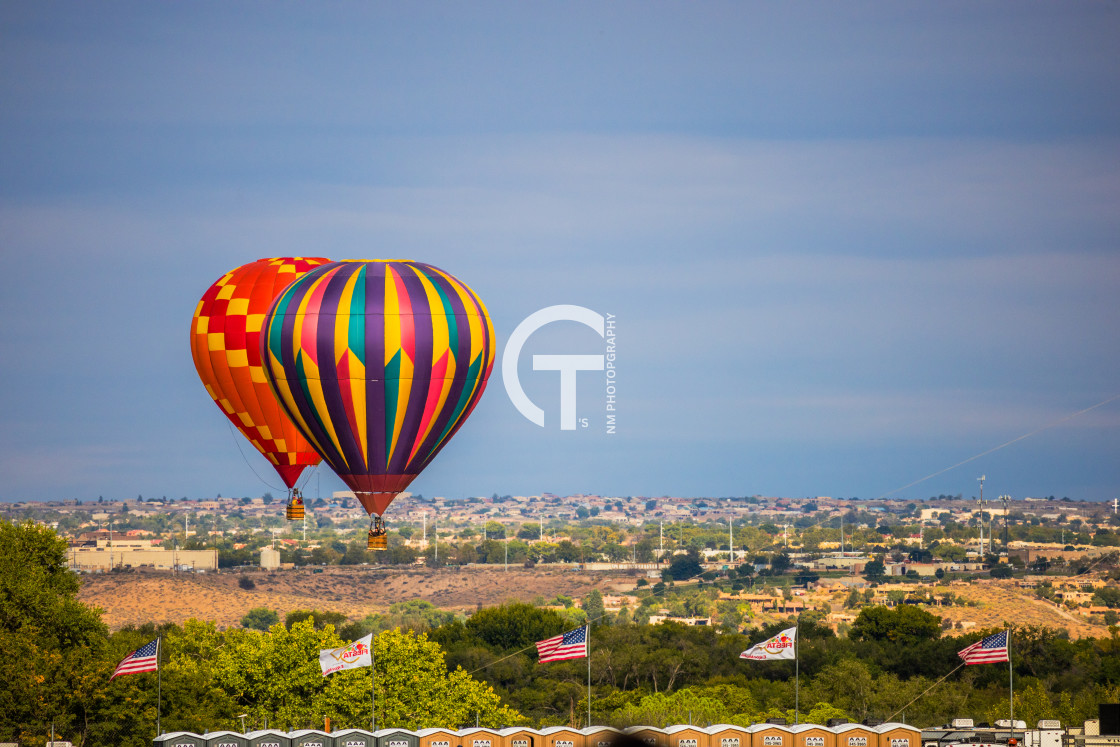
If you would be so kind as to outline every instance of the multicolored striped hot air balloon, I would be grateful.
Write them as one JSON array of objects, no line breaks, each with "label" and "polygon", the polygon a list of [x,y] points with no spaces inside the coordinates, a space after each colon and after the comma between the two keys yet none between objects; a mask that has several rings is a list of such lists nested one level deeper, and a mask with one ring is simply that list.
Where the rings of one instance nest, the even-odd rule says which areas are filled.
[{"label": "multicolored striped hot air balloon", "polygon": [[275,299],[291,283],[312,269],[330,262],[327,258],[282,257],[261,259],[233,269],[217,280],[202,297],[193,316],[190,339],[192,355],[198,373],[209,394],[234,425],[273,466],[289,490],[289,507],[300,497],[295,483],[306,466],[315,466],[322,460],[280,407],[268,385],[262,368],[260,338],[265,315]]},{"label": "multicolored striped hot air balloon", "polygon": [[288,287],[275,301],[266,317],[261,343],[265,374],[278,401],[309,442],[353,491],[372,518],[371,547],[383,546],[384,532],[379,519],[393,499],[425,468],[465,422],[484,391],[494,360],[494,331],[485,307],[476,294],[456,277],[428,264],[403,260],[349,260],[319,266]]}]

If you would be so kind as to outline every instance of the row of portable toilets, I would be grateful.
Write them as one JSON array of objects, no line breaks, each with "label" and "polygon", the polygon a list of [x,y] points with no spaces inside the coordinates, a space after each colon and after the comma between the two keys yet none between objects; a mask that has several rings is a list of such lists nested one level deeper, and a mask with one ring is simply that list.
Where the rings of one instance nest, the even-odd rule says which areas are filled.
[{"label": "row of portable toilets", "polygon": [[266,730],[244,734],[226,731],[198,734],[179,732],[163,734],[154,740],[155,747],[610,747],[621,741],[652,747],[921,747],[921,730],[898,722],[872,726],[850,723],[827,726],[811,724],[789,725],[766,723],[743,727],[724,724],[705,727],[682,725],[664,728],[634,727],[620,730],[609,727],[591,727],[580,729],[553,727],[538,729],[514,727],[500,729],[468,728],[460,730],[433,728],[411,731],[391,729],[375,731],[348,729],[329,733],[317,730],[282,731]]}]

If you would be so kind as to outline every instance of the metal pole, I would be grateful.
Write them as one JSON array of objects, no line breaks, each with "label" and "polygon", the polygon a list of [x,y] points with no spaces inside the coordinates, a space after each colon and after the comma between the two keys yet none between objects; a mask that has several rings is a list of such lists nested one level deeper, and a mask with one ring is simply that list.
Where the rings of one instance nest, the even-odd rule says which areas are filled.
[{"label": "metal pole", "polygon": [[799,724],[799,660],[800,638],[799,629],[800,613],[797,614],[795,625],[795,635],[794,639],[795,657],[795,725]]},{"label": "metal pole", "polygon": [[587,670],[588,678],[588,720],[587,724],[590,729],[591,723],[591,669],[590,632],[590,621],[586,627]]},{"label": "metal pole", "polygon": [[1011,738],[1014,739],[1015,721],[1014,716],[1013,681],[1013,672],[1011,652],[1011,630],[1008,628],[1007,639],[1008,660],[1009,668],[1009,694],[1010,708],[1011,730]]},{"label": "metal pole", "polygon": [[161,692],[161,678],[162,668],[161,664],[162,644],[162,639],[160,635],[157,639],[157,738],[161,733],[161,707],[162,703]]},{"label": "metal pole", "polygon": [[370,731],[376,731],[377,729],[377,660],[373,653],[373,643],[378,634],[374,633],[372,638],[370,638]]}]

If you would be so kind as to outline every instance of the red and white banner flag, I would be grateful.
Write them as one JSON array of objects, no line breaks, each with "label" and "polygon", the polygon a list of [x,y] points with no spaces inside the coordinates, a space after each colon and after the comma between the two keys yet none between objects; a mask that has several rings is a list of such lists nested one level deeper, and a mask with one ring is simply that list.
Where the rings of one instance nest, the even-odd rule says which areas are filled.
[{"label": "red and white banner flag", "polygon": [[372,633],[341,648],[330,650],[320,650],[319,660],[323,676],[339,671],[356,668],[372,666]]},{"label": "red and white banner flag", "polygon": [[772,638],[757,644],[740,654],[739,658],[751,660],[791,660],[795,658],[796,635],[797,631],[796,627],[784,630]]}]

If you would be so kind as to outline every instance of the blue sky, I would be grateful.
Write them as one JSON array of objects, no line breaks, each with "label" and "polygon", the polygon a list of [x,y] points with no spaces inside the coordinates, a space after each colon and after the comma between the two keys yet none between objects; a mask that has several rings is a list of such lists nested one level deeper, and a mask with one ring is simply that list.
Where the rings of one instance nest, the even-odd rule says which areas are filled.
[{"label": "blue sky", "polygon": [[[0,5],[0,312],[0,500],[153,496],[256,495],[279,484],[261,457],[239,443],[195,376],[186,335],[197,298],[226,270],[264,256],[407,257],[441,266],[471,285],[489,306],[501,345],[523,318],[549,304],[575,304],[618,316],[617,433],[604,433],[604,382],[598,374],[580,373],[578,411],[590,427],[560,432],[558,376],[530,370],[531,353],[602,353],[604,343],[587,329],[557,322],[532,336],[519,365],[524,389],[547,413],[543,430],[519,415],[504,392],[499,365],[473,418],[413,486],[423,494],[558,493],[837,496],[974,494],[980,473],[993,494],[1110,499],[1120,494],[1120,399],[899,493],[893,490],[1120,393],[1120,7],[1113,3],[182,3],[11,2]],[[342,485],[323,467],[308,489],[326,493]]]}]

